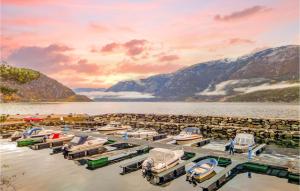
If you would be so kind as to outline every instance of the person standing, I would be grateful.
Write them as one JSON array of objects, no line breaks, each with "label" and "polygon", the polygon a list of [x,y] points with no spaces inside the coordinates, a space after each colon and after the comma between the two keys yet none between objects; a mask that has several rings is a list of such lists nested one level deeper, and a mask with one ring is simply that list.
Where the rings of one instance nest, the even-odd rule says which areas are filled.
[{"label": "person standing", "polygon": [[229,152],[230,155],[234,155],[234,143],[235,145],[233,138],[230,138]]}]

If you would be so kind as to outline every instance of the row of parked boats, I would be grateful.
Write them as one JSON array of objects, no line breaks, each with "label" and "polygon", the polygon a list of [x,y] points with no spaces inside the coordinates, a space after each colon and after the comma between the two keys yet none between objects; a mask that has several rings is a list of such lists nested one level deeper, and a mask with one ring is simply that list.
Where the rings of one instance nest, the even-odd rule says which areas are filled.
[{"label": "row of parked boats", "polygon": [[[102,147],[108,142],[108,138],[99,138],[88,136],[77,136],[70,134],[65,134],[63,131],[51,130],[38,127],[34,127],[23,132],[15,132],[11,138],[13,142],[16,140],[19,142],[33,141],[32,144],[39,142],[48,143],[63,142],[62,152],[65,157],[71,152],[85,151],[94,148]],[[142,171],[144,176],[150,173],[160,173],[173,167],[180,163],[181,159],[184,155],[184,150],[172,150],[161,148],[154,148],[150,150],[149,155],[146,160],[143,161],[142,166]],[[97,128],[97,131],[104,134],[111,134],[131,137],[145,139],[158,135],[158,132],[151,130],[139,129],[135,130],[128,126],[124,126],[119,123],[114,122],[102,127]],[[213,158],[208,158],[195,163],[192,167],[187,170],[187,180],[191,182],[200,181],[200,182],[209,178],[215,174],[215,169],[218,164],[217,160]],[[201,140],[203,137],[199,129],[195,127],[187,127],[178,135],[173,137],[177,144],[185,144]],[[255,144],[253,135],[245,134],[237,134],[235,140],[235,149],[241,152],[245,151],[249,145],[254,145]]]},{"label": "row of parked boats", "polygon": [[[105,126],[96,128],[96,130],[102,134],[110,135],[123,136],[129,137],[130,138],[147,139],[160,135],[157,131],[149,129],[134,129],[127,125],[123,125],[117,122],[112,122]],[[11,138],[13,142],[14,141],[20,138],[25,139],[29,139],[43,137],[47,137],[51,135],[56,139],[61,140],[71,140],[73,137],[69,135],[64,135],[54,131],[55,130],[49,130],[42,128],[32,128],[24,132],[20,132],[18,131],[13,134]],[[182,145],[195,143],[204,139],[199,128],[193,127],[187,127],[181,131],[179,135],[172,137],[176,144]],[[241,133],[237,134],[234,140],[234,150],[237,152],[246,152],[249,146],[255,146],[254,136],[251,134]],[[50,141],[52,140],[47,140]]]}]

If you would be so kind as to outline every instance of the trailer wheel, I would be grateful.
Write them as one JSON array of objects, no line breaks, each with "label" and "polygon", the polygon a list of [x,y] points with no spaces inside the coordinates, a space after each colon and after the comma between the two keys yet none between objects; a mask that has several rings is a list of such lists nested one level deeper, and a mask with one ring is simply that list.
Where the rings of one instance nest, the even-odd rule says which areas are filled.
[{"label": "trailer wheel", "polygon": [[173,174],[173,175],[175,179],[178,175],[177,170],[175,170]]}]

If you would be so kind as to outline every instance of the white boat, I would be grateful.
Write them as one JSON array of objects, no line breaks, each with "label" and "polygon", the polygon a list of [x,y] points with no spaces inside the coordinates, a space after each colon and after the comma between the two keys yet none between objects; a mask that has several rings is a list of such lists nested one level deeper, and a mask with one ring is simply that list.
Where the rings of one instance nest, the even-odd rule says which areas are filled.
[{"label": "white boat", "polygon": [[144,139],[150,138],[155,136],[158,135],[158,131],[157,133],[155,130],[139,129],[138,130],[134,130],[122,131],[115,133],[118,135],[124,136],[127,135],[128,137]]},{"label": "white boat", "polygon": [[15,131],[12,135],[11,137],[11,141],[15,141],[22,137],[23,136],[23,132],[19,131]]},{"label": "white boat", "polygon": [[172,138],[176,141],[176,144],[187,144],[194,143],[201,140],[203,137],[199,128],[195,127],[188,127],[184,129],[180,133],[180,134]]},{"label": "white boat", "polygon": [[48,129],[33,127],[35,128],[32,128],[23,132],[22,137],[23,138],[17,140],[22,140],[36,138],[40,138],[47,137],[56,132],[58,131],[51,130],[49,129],[48,131]]},{"label": "white boat", "polygon": [[74,135],[70,134],[64,134],[61,132],[55,132],[57,133],[53,133],[49,136],[47,137],[49,138],[46,138],[45,142],[50,143],[61,141],[67,142],[68,141],[72,140],[74,137]]},{"label": "white boat", "polygon": [[217,160],[213,158],[209,158],[200,161],[187,170],[187,181],[191,182],[189,183],[194,183],[194,179],[195,180],[198,182],[202,182],[210,178],[215,175],[215,171],[214,170],[218,164]]},{"label": "white boat", "polygon": [[117,132],[122,132],[123,130],[123,132],[127,130],[131,129],[131,126],[125,125],[120,124],[122,123],[116,122],[112,122],[107,125],[102,127],[97,128],[97,131],[101,132],[99,133],[108,134],[113,134]]},{"label": "white boat", "polygon": [[152,173],[159,173],[173,167],[179,163],[181,158],[184,154],[184,151],[182,150],[172,150],[161,148],[155,148],[151,150],[150,150],[148,158],[142,163],[142,170],[144,175],[148,173],[149,171]]},{"label": "white boat", "polygon": [[105,144],[108,140],[107,138],[101,138],[87,137],[86,140],[81,140],[81,137],[74,137],[71,141],[65,148],[67,152],[72,152],[76,151],[92,149],[98,147],[99,147]]},{"label": "white boat", "polygon": [[243,133],[239,133],[241,134],[237,134],[234,140],[234,150],[239,153],[247,152],[248,151],[248,147],[251,146],[251,147],[255,145],[254,136],[251,134]]}]

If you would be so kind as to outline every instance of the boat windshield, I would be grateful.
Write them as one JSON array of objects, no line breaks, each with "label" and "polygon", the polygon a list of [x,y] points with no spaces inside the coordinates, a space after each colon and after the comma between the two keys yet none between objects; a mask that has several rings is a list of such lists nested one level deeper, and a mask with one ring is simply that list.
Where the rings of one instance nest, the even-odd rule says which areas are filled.
[{"label": "boat windshield", "polygon": [[183,132],[191,134],[200,134],[201,133],[199,128],[193,127],[187,127],[189,128],[185,128],[183,131]]},{"label": "boat windshield", "polygon": [[71,141],[71,143],[76,144],[78,144],[80,141],[81,137],[75,136]]}]

